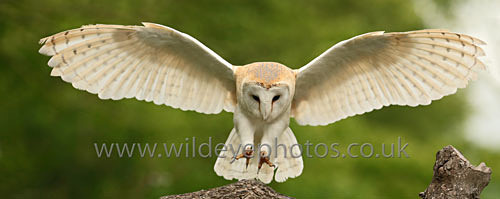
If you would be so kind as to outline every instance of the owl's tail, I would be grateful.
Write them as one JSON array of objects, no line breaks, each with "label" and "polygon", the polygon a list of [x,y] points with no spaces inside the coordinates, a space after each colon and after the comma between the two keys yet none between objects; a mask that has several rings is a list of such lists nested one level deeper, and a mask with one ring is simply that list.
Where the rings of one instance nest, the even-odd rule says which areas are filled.
[{"label": "owl's tail", "polygon": [[[247,168],[245,158],[234,160],[235,156],[243,152],[244,148],[240,143],[240,139],[234,128],[231,132],[225,144],[225,150],[222,150],[218,157],[214,167],[216,174],[223,177],[228,180],[236,179],[240,180],[245,179],[258,179],[265,183],[270,183],[274,175],[276,182],[283,182],[290,178],[298,177],[302,173],[303,165],[303,161],[301,155],[301,148],[298,144],[294,134],[289,127],[277,140],[271,147],[270,161],[277,166],[276,172],[274,172],[274,168],[264,164],[259,172],[257,171],[259,159],[258,154],[251,158]],[[258,147],[254,147],[255,150]]]},{"label": "owl's tail", "polygon": [[[299,176],[302,172],[303,168],[302,151],[301,152],[302,147],[298,144],[296,139],[291,129],[287,127],[287,129],[280,137],[277,141],[278,145],[274,147],[277,148],[277,156],[276,158],[272,155],[275,160],[277,166],[277,170],[275,174],[275,180],[278,182],[284,182],[289,178],[293,178]],[[284,151],[286,146],[286,152]]]}]

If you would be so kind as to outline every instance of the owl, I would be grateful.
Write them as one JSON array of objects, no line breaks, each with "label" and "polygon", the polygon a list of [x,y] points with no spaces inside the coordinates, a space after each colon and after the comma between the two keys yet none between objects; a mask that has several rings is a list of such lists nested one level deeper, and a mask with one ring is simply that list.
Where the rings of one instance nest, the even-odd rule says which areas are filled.
[{"label": "owl", "polygon": [[74,87],[97,95],[102,99],[113,99],[134,98],[161,105],[208,114],[216,114],[222,111],[233,112],[234,127],[216,161],[214,168],[216,174],[227,179],[258,179],[265,183],[270,183],[274,177],[275,181],[282,182],[300,175],[303,169],[301,149],[289,125],[292,116],[299,125],[326,125],[345,118],[391,105],[405,105],[409,106],[426,105],[447,95],[455,93],[458,88],[463,88],[486,66],[477,58],[484,55],[484,51],[478,46],[486,43],[471,36],[435,29],[391,33],[377,32],[366,33],[336,44],[301,68],[293,69],[277,62],[260,62],[239,66],[232,65],[194,38],[186,34],[162,25],[144,22],[141,26],[105,25],[89,25],[66,31],[41,39],[40,53],[51,57],[48,63],[52,76],[59,76]]}]

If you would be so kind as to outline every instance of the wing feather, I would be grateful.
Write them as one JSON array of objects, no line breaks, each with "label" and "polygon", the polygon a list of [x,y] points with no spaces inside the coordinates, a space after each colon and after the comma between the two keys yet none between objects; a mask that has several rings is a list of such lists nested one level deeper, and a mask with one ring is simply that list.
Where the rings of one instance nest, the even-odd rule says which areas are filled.
[{"label": "wing feather", "polygon": [[103,25],[90,25],[56,34],[40,40],[41,47],[39,53],[52,56],[48,63],[52,69],[51,76],[60,76],[64,81],[72,83],[73,87],[97,94],[100,98],[117,100],[125,98],[135,98],[158,104],[163,104],[184,110],[193,110],[204,113],[217,113],[223,110],[232,111],[235,104],[231,97],[235,91],[233,66],[195,39],[188,35],[161,25],[150,23],[143,23],[143,26]]},{"label": "wing feather", "polygon": [[297,70],[296,91],[292,104],[292,114],[300,125],[325,125],[353,115],[361,114],[393,104],[414,106],[430,104],[432,100],[436,100],[456,92],[457,88],[464,88],[470,80],[475,79],[478,70],[486,69],[485,65],[477,58],[485,55],[484,51],[478,46],[486,43],[471,36],[436,29],[394,33],[374,32],[361,35],[337,44],[303,67]]}]

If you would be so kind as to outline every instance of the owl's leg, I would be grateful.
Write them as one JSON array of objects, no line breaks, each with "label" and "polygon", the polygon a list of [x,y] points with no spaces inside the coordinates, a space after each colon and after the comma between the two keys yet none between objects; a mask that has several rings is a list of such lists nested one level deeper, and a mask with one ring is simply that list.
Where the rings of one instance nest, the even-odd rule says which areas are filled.
[{"label": "owl's leg", "polygon": [[276,167],[271,161],[271,157],[272,153],[277,153],[276,151],[272,151],[272,150],[277,148],[276,146],[277,140],[284,132],[288,126],[289,122],[289,120],[279,120],[275,122],[267,125],[264,129],[263,136],[260,143],[259,147],[260,157],[259,155],[260,160],[258,166],[258,173],[262,167],[264,163],[271,167]]},{"label": "owl's leg", "polygon": [[242,153],[238,155],[234,154],[235,156],[231,163],[244,157],[246,158],[246,166],[247,168],[250,161],[250,158],[252,158],[254,153],[254,136],[255,128],[247,117],[246,117],[238,112],[240,111],[235,111],[235,116],[234,120],[236,132],[237,132],[240,138],[240,146],[231,146],[233,147],[237,147],[239,152],[241,148],[243,148]]}]

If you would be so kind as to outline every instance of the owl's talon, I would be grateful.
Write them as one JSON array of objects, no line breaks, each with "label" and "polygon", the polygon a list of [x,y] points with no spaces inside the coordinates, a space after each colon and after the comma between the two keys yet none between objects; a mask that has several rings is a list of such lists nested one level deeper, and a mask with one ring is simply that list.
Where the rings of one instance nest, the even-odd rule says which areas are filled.
[{"label": "owl's talon", "polygon": [[263,164],[265,163],[270,167],[271,167],[275,168],[276,166],[270,161],[269,156],[265,156],[265,153],[263,152],[260,158],[260,162],[259,160],[257,175],[259,173],[260,169],[261,169]]},{"label": "owl's talon", "polygon": [[251,149],[246,149],[244,153],[238,155],[229,163],[233,163],[236,160],[238,160],[244,157],[246,158],[246,168],[248,168],[248,163],[249,165],[250,158],[252,158],[253,150]]}]

